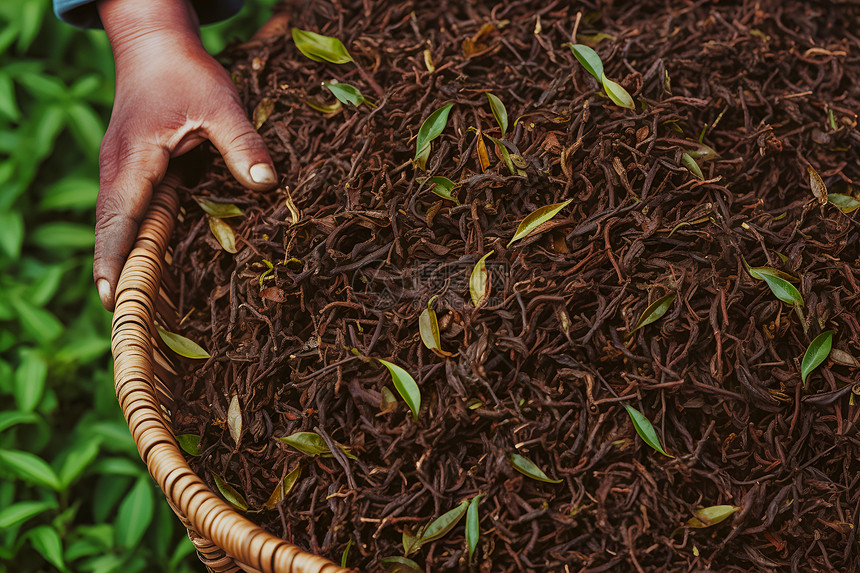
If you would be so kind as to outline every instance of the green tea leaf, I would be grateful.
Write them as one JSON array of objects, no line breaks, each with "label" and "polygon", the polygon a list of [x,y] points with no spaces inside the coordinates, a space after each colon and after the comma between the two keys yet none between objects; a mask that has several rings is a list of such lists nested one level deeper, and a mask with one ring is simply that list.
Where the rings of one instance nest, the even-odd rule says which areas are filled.
[{"label": "green tea leaf", "polygon": [[34,424],[39,422],[40,420],[39,416],[33,413],[13,410],[0,412],[0,432],[10,427],[21,424]]},{"label": "green tea leaf", "polygon": [[0,450],[0,466],[4,467],[8,472],[26,481],[52,490],[58,491],[63,489],[58,477],[52,468],[44,460],[32,453],[18,450]]},{"label": "green tea leaf", "polygon": [[624,406],[632,421],[637,434],[651,447],[666,457],[675,458],[664,450],[653,426],[649,420],[640,412],[635,408],[625,403]]},{"label": "green tea leaf", "polygon": [[810,166],[807,168],[810,179],[810,186],[813,194],[817,199],[819,204],[826,204],[828,200],[828,192],[825,184],[819,174],[813,167]]},{"label": "green tea leaf", "polygon": [[193,198],[198,204],[204,212],[213,217],[221,219],[239,216],[243,216],[243,212],[239,207],[232,203],[220,203],[211,201],[205,197],[197,196],[193,196]]},{"label": "green tea leaf", "polygon": [[823,363],[831,352],[832,344],[832,340],[834,332],[831,329],[818,335],[810,344],[802,359],[801,370],[802,381],[805,383],[808,376],[813,370]]},{"label": "green tea leaf", "polygon": [[378,561],[385,569],[385,573],[424,573],[424,569],[420,568],[416,562],[406,557],[394,556],[382,558]]},{"label": "green tea leaf", "polygon": [[65,451],[62,459],[62,463],[59,467],[58,475],[61,485],[66,489],[80,477],[91,465],[97,457],[100,451],[100,444],[101,440],[98,436],[88,438],[79,438]]},{"label": "green tea leaf", "polygon": [[306,100],[304,103],[313,109],[320,112],[324,114],[334,114],[342,109],[343,105],[340,101],[328,105],[319,103],[311,100]]},{"label": "green tea leaf", "polygon": [[787,281],[779,277],[768,274],[760,274],[761,278],[766,282],[773,293],[779,300],[791,305],[802,308],[803,304],[803,300],[797,289]]},{"label": "green tea leaf", "polygon": [[486,134],[484,135],[496,145],[496,152],[500,155],[511,174],[516,175],[517,171],[512,159],[510,152],[504,144],[500,140]]},{"label": "green tea leaf", "polygon": [[438,176],[434,177],[431,177],[423,181],[423,184],[429,184],[433,185],[430,189],[433,193],[442,198],[448,200],[452,201],[458,206],[460,203],[456,196],[451,193],[458,185],[446,177]]},{"label": "green tea leaf", "polygon": [[171,350],[177,354],[184,357],[194,359],[208,359],[210,356],[206,350],[187,338],[167,331],[160,326],[156,324],[156,328],[160,337]]},{"label": "green tea leaf", "polygon": [[269,98],[263,98],[255,107],[253,114],[253,121],[255,129],[259,130],[269,117],[274,110],[275,106],[275,102]]},{"label": "green tea leaf", "polygon": [[40,402],[44,392],[48,369],[47,362],[41,354],[30,348],[21,350],[21,361],[15,373],[15,383],[14,392],[17,409],[22,412],[33,412]]},{"label": "green tea leaf", "polygon": [[123,500],[119,507],[115,524],[115,540],[118,545],[125,548],[133,548],[141,541],[152,520],[154,509],[154,499],[151,478],[147,475],[139,478]]},{"label": "green tea leaf", "polygon": [[792,275],[776,269],[767,266],[751,267],[746,264],[746,261],[743,262],[747,270],[752,277],[759,280],[764,280],[764,275],[768,275],[774,277],[776,277],[788,282],[799,283],[800,279]]},{"label": "green tea leaf", "polygon": [[480,534],[480,529],[479,504],[484,494],[480,494],[471,499],[468,508],[466,516],[466,525],[465,538],[468,550],[469,560],[471,564],[475,549],[476,549]]},{"label": "green tea leaf", "polygon": [[402,542],[403,550],[405,555],[409,555],[414,552],[417,551],[420,546],[418,543],[418,537],[411,534],[411,533],[408,529],[404,529],[402,533]]},{"label": "green tea leaf", "polygon": [[336,64],[341,64],[353,61],[353,59],[339,39],[318,34],[314,32],[303,30],[296,28],[292,28],[292,38],[300,52],[309,58],[315,61],[325,61]]},{"label": "green tea leaf", "polygon": [[653,302],[645,309],[634,327],[630,332],[630,335],[639,329],[660,319],[666,314],[676,297],[676,293],[673,292],[662,297]]},{"label": "green tea leaf", "polygon": [[598,44],[604,40],[615,40],[616,37],[608,34],[602,33],[598,33],[593,35],[588,35],[578,34],[577,36],[580,41],[587,46],[594,46]]},{"label": "green tea leaf", "polygon": [[362,94],[359,89],[349,84],[334,82],[322,82],[322,85],[328,89],[338,100],[344,104],[357,106],[363,103],[371,104]]},{"label": "green tea leaf", "polygon": [[550,479],[541,469],[528,459],[519,454],[512,453],[506,458],[513,468],[522,474],[530,478],[535,480],[553,484],[562,483],[563,479]]},{"label": "green tea leaf", "polygon": [[427,348],[434,351],[441,350],[441,342],[439,328],[436,314],[432,307],[432,299],[421,313],[419,317],[419,330],[422,341]]},{"label": "green tea leaf", "polygon": [[[323,438],[314,432],[297,432],[289,436],[276,438],[278,440],[287,444],[307,455],[314,456],[319,455],[323,457],[332,457],[333,455]],[[346,447],[339,443],[335,442],[349,459],[357,459],[354,455],[350,453]]]},{"label": "green tea leaf", "polygon": [[264,505],[268,509],[274,509],[290,492],[301,475],[302,469],[301,464],[298,464],[295,468],[286,475],[278,484]]},{"label": "green tea leaf", "polygon": [[236,254],[237,252],[235,235],[232,228],[221,219],[207,215],[210,230],[224,250],[232,254]]},{"label": "green tea leaf", "polygon": [[251,508],[242,495],[234,488],[218,475],[212,472],[212,476],[219,491],[229,504],[239,511],[246,512]]},{"label": "green tea leaf", "polygon": [[431,142],[441,134],[447,124],[448,117],[453,104],[447,104],[430,114],[420,127],[416,140],[416,151],[414,160],[417,166],[422,170],[426,167],[426,162],[430,150]]},{"label": "green tea leaf", "polygon": [[346,569],[347,564],[349,551],[354,543],[354,539],[350,538],[342,554],[341,561],[341,567]]},{"label": "green tea leaf", "polygon": [[508,118],[506,109],[502,101],[496,96],[489,92],[485,92],[489,101],[492,113],[501,130],[502,137],[503,137],[508,127]]},{"label": "green tea leaf", "polygon": [[259,285],[262,290],[265,279],[273,273],[274,267],[273,263],[271,261],[263,259],[262,262],[268,268],[259,276]]},{"label": "green tea leaf", "polygon": [[620,107],[635,110],[635,105],[633,100],[629,93],[619,84],[609,79],[603,74],[601,83],[602,83],[605,92],[613,102]]},{"label": "green tea leaf", "polygon": [[701,180],[705,179],[704,178],[701,169],[693,157],[688,153],[683,153],[681,157],[681,161],[684,166],[696,177]]},{"label": "green tea leaf", "polygon": [[575,57],[585,69],[589,73],[600,83],[603,83],[604,73],[604,69],[602,61],[600,57],[594,49],[588,46],[581,44],[571,44],[570,47]]},{"label": "green tea leaf", "polygon": [[475,307],[479,307],[488,293],[487,287],[489,274],[486,268],[486,259],[495,252],[492,250],[479,259],[472,271],[469,281],[470,296]]},{"label": "green tea leaf", "polygon": [[404,540],[404,546],[407,556],[417,551],[425,544],[436,540],[444,536],[452,530],[467,512],[470,500],[464,500],[458,506],[442,515],[421,529],[412,543],[408,544]]},{"label": "green tea leaf", "polygon": [[235,443],[238,445],[241,437],[242,429],[242,413],[238,398],[238,395],[234,395],[231,400],[228,408],[227,419],[227,424],[229,432]]},{"label": "green tea leaf", "polygon": [[201,454],[200,449],[200,445],[201,437],[194,434],[182,434],[176,436],[178,444],[183,451],[192,456],[198,456]]},{"label": "green tea leaf", "polygon": [[57,503],[53,498],[45,501],[22,501],[0,509],[0,529],[5,530],[14,526],[25,522],[33,517],[57,508]]},{"label": "green tea leaf", "polygon": [[700,142],[698,142],[696,148],[688,151],[687,154],[691,156],[694,159],[701,159],[702,161],[706,161],[718,156],[717,152],[711,147]]},{"label": "green tea leaf", "polygon": [[415,381],[409,373],[399,366],[390,362],[380,359],[376,359],[387,367],[390,373],[395,387],[399,393],[411,410],[413,415],[413,419],[417,421],[421,403],[421,398],[420,391]]},{"label": "green tea leaf", "polygon": [[25,536],[29,538],[35,550],[47,561],[60,571],[68,571],[63,556],[62,542],[59,534],[53,527],[46,525],[42,525],[35,528],[28,530]]},{"label": "green tea leaf", "polygon": [[513,237],[505,248],[509,248],[515,241],[525,238],[540,228],[545,223],[549,221],[553,218],[563,209],[573,201],[571,199],[561,203],[553,204],[542,207],[536,210],[524,218],[517,229]]},{"label": "green tea leaf", "polygon": [[731,505],[717,505],[695,510],[694,513],[695,517],[691,518],[687,523],[688,527],[703,528],[718,524],[726,519],[742,508]]},{"label": "green tea leaf", "polygon": [[839,208],[844,213],[848,214],[860,208],[860,200],[848,195],[835,193],[827,194],[828,201]]}]

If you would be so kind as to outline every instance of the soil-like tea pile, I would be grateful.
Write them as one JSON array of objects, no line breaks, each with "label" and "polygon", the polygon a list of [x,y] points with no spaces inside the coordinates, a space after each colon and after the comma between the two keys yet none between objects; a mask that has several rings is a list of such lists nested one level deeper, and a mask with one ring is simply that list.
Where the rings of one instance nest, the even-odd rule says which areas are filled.
[{"label": "soil-like tea pile", "polygon": [[[403,539],[478,494],[479,540],[470,567],[464,519],[408,556],[424,571],[860,571],[860,443],[852,387],[860,375],[859,211],[848,212],[860,173],[856,109],[860,109],[859,6],[791,1],[696,3],[569,3],[366,2],[315,2],[283,8],[290,25],[340,39],[356,62],[338,65],[310,60],[299,52],[289,34],[274,32],[229,52],[229,68],[280,169],[281,190],[259,195],[238,187],[217,156],[199,186],[184,194],[184,217],[174,238],[171,268],[177,311],[173,329],[209,350],[209,361],[178,360],[176,433],[200,435],[202,455],[189,460],[216,492],[216,474],[258,511],[247,516],[289,541],[339,562],[348,546],[347,565],[365,571],[384,570],[382,558],[404,555]],[[243,216],[222,220],[235,231],[237,255],[222,250],[192,194],[242,207]],[[593,45],[605,65],[605,75],[632,94],[635,110],[613,104],[567,43]],[[428,115],[448,104],[454,105],[422,171],[413,165],[419,129]],[[379,358],[401,366],[415,379],[422,400],[416,421]],[[833,330],[831,354],[801,381],[801,361],[812,340]],[[322,81],[351,84],[373,103],[319,112],[338,102]],[[568,201],[561,211],[524,238],[510,243],[522,220],[540,208]],[[312,431],[335,456],[308,455],[276,438]],[[421,339],[419,318],[432,298],[442,349],[433,353]],[[476,308],[468,286],[474,267],[487,254],[485,295]],[[625,405],[643,413],[666,457],[642,440]],[[301,473],[281,503],[264,508],[280,480],[301,466]],[[540,481],[518,471],[512,453],[529,460],[555,483]],[[495,94],[507,109],[509,128],[502,134],[485,92]],[[238,448],[226,420],[235,395],[243,424]],[[718,505],[739,508],[718,524],[696,511]],[[459,185],[443,200],[426,177],[445,177]]]}]

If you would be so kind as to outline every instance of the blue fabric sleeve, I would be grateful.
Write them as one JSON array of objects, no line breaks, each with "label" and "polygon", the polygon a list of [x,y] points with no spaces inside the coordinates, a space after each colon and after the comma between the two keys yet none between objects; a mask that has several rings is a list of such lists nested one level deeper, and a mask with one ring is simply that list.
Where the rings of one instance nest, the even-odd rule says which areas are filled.
[{"label": "blue fabric sleeve", "polygon": [[[102,28],[95,4],[96,0],[53,0],[54,11],[59,19],[65,22],[81,28]],[[244,0],[191,0],[202,24],[212,23],[230,18],[238,12],[242,6]]]}]

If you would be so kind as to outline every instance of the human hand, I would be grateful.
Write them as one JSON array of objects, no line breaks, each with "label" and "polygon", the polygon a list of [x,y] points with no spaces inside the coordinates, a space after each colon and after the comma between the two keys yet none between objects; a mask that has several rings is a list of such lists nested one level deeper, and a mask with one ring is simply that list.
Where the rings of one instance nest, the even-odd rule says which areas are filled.
[{"label": "human hand", "polygon": [[238,94],[226,70],[205,51],[199,38],[196,14],[187,0],[100,0],[97,6],[114,53],[116,69],[116,95],[110,123],[100,151],[100,186],[96,212],[94,277],[102,304],[112,311],[119,274],[132,248],[155,187],[165,175],[170,158],[183,154],[208,138],[220,152],[233,176],[245,187],[255,190],[271,189],[277,182],[273,165],[262,139],[244,113]]}]

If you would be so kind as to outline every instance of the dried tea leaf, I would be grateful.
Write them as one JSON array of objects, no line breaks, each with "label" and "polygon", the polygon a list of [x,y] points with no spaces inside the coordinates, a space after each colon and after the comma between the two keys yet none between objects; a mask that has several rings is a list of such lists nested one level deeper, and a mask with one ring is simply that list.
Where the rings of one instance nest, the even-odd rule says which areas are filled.
[{"label": "dried tea leaf", "polygon": [[479,494],[470,500],[466,516],[465,538],[468,550],[469,561],[470,565],[480,536],[480,527],[479,504],[484,494]]},{"label": "dried tea leaf", "polygon": [[336,64],[341,64],[353,61],[353,59],[339,39],[318,34],[314,32],[303,30],[296,28],[292,28],[292,38],[300,52],[309,58],[315,61],[325,61]]},{"label": "dried tea leaf", "polygon": [[812,371],[824,362],[830,353],[832,348],[832,341],[834,330],[828,330],[818,335],[810,344],[802,359],[801,370],[802,381],[805,383],[808,376]]},{"label": "dried tea leaf", "polygon": [[803,300],[797,289],[789,282],[777,276],[759,273],[759,275],[768,285],[770,289],[778,299],[788,304],[801,308],[803,307]]},{"label": "dried tea leaf", "polygon": [[842,365],[855,368],[860,368],[860,360],[859,360],[849,353],[843,350],[837,348],[831,349],[830,357],[833,362]]},{"label": "dried tea leaf", "polygon": [[283,289],[273,286],[261,290],[260,295],[261,299],[269,300],[273,302],[280,303],[286,302],[287,298],[287,293]]},{"label": "dried tea leaf", "polygon": [[712,159],[718,156],[717,152],[709,146],[699,142],[696,148],[691,150],[687,152],[693,159],[699,159],[705,161]]},{"label": "dried tea leaf", "polygon": [[325,104],[310,100],[305,100],[304,103],[313,109],[320,112],[324,114],[333,114],[339,112],[343,106],[341,102],[337,101],[332,104]]},{"label": "dried tea leaf", "polygon": [[379,563],[384,567],[386,573],[424,573],[424,569],[418,566],[416,562],[406,557],[396,556],[380,558]]},{"label": "dried tea leaf", "polygon": [[[318,455],[322,457],[334,457],[323,438],[314,432],[297,432],[289,436],[276,438],[278,440],[291,446],[301,452],[307,455],[314,456]],[[357,459],[354,455],[350,453],[346,447],[339,443],[335,442],[349,459]]]},{"label": "dried tea leaf", "polygon": [[833,193],[827,195],[828,201],[839,208],[844,213],[848,214],[860,208],[860,200],[848,195]]},{"label": "dried tea leaf", "polygon": [[425,49],[423,52],[423,57],[426,69],[432,74],[436,69],[436,67],[432,57],[431,49]]},{"label": "dried tea leaf", "polygon": [[290,213],[291,219],[290,224],[293,225],[297,224],[301,219],[301,213],[293,201],[290,193],[288,188],[285,189],[286,198],[285,202],[288,209]]},{"label": "dried tea leaf", "polygon": [[452,192],[458,185],[446,177],[438,176],[427,178],[421,183],[425,184],[429,184],[433,185],[430,189],[433,193],[442,198],[448,200],[453,201],[456,205],[460,204],[456,196],[452,195]]},{"label": "dried tea leaf", "polygon": [[302,469],[301,464],[298,464],[295,468],[286,475],[278,484],[264,505],[268,509],[274,509],[290,492],[301,475]]},{"label": "dried tea leaf", "polygon": [[390,362],[380,359],[376,359],[384,365],[385,365],[391,375],[395,387],[409,407],[412,412],[414,421],[418,419],[418,413],[420,409],[421,401],[420,391],[415,381],[409,373],[399,366]]},{"label": "dried tea leaf", "polygon": [[268,98],[263,98],[256,106],[253,112],[253,120],[255,129],[259,130],[269,117],[273,111],[275,106],[275,102]]},{"label": "dried tea leaf", "polygon": [[425,168],[430,149],[431,142],[439,136],[443,131],[447,123],[448,117],[453,104],[447,104],[430,114],[420,127],[416,140],[416,152],[414,160],[415,164],[422,170]]},{"label": "dried tea leaf", "polygon": [[598,33],[593,35],[588,35],[578,34],[577,37],[581,43],[587,46],[595,46],[604,40],[615,40],[616,37],[608,34],[602,33]]},{"label": "dried tea leaf", "polygon": [[604,76],[604,69],[602,61],[600,57],[594,49],[583,44],[571,44],[570,48],[576,58],[585,69],[589,73],[601,84]]},{"label": "dried tea leaf", "polygon": [[218,489],[227,502],[239,511],[247,512],[249,509],[249,505],[241,494],[218,475],[212,472],[212,476]]},{"label": "dried tea leaf", "polygon": [[486,259],[495,252],[491,250],[482,257],[476,264],[470,276],[469,283],[470,295],[475,308],[479,307],[483,300],[488,295],[488,282],[489,274],[486,268]]},{"label": "dried tea leaf", "polygon": [[490,104],[491,110],[495,119],[501,130],[502,138],[508,129],[508,118],[506,109],[502,101],[497,96],[487,91],[486,94]]},{"label": "dried tea leaf", "polygon": [[799,283],[800,279],[792,275],[776,269],[766,266],[750,267],[744,259],[744,264],[751,277],[760,280],[765,280],[763,275],[767,275],[779,278],[785,281],[790,282]]},{"label": "dried tea leaf", "polygon": [[201,454],[200,449],[200,445],[201,437],[194,434],[181,434],[176,436],[177,441],[181,449],[188,454],[192,456],[198,456]]},{"label": "dried tea leaf", "polygon": [[828,200],[828,194],[826,186],[819,174],[813,167],[809,166],[807,169],[810,177],[810,186],[813,194],[821,205],[826,204]]},{"label": "dried tea leaf", "polygon": [[561,483],[563,479],[550,479],[541,469],[528,459],[521,455],[516,453],[512,453],[508,455],[507,460],[513,468],[522,474],[530,478],[535,480],[554,484]]},{"label": "dried tea leaf", "polygon": [[243,216],[243,212],[239,207],[232,203],[224,203],[214,202],[199,196],[194,196],[193,198],[198,204],[204,212],[213,217],[220,218],[227,218],[239,216]]},{"label": "dried tea leaf", "polygon": [[725,520],[733,514],[742,508],[731,505],[717,505],[695,510],[694,513],[695,517],[691,518],[687,523],[687,526],[695,528],[703,528],[718,524]]},{"label": "dried tea leaf", "polygon": [[207,215],[210,230],[224,250],[232,254],[236,254],[237,252],[235,235],[232,228],[221,219]]},{"label": "dried tea leaf", "polygon": [[380,407],[381,413],[388,413],[392,411],[396,408],[396,398],[391,390],[384,386],[381,391],[381,400]]},{"label": "dried tea leaf", "polygon": [[634,327],[630,332],[630,335],[639,329],[658,320],[664,316],[671,306],[676,297],[676,293],[673,292],[662,297],[653,302],[645,309]]},{"label": "dried tea leaf", "polygon": [[185,337],[167,331],[160,326],[156,324],[157,331],[160,337],[169,348],[178,355],[188,358],[197,359],[208,359],[210,356],[208,352],[197,344]]},{"label": "dried tea leaf", "polygon": [[681,157],[681,161],[684,166],[696,177],[701,180],[705,179],[704,178],[701,169],[693,157],[688,153],[683,153]]},{"label": "dried tea leaf", "polygon": [[673,458],[675,457],[665,452],[653,426],[649,420],[640,412],[635,408],[625,403],[623,405],[627,411],[632,421],[637,434],[651,447],[660,453],[668,457]]},{"label": "dried tea leaf", "polygon": [[635,105],[631,96],[623,86],[607,78],[604,73],[601,81],[605,92],[613,102],[620,107],[635,110]]},{"label": "dried tea leaf", "polygon": [[227,424],[229,432],[234,441],[237,445],[239,444],[242,431],[242,414],[238,396],[234,395],[231,400],[228,408],[227,419]]},{"label": "dried tea leaf", "polygon": [[524,218],[518,227],[513,237],[507,245],[507,249],[516,241],[525,238],[538,229],[545,223],[549,221],[553,218],[563,209],[573,201],[569,200],[564,202],[545,206],[536,210]]},{"label": "dried tea leaf", "polygon": [[453,509],[445,513],[420,530],[420,534],[414,542],[406,554],[407,556],[416,551],[423,545],[441,538],[451,531],[463,517],[467,511],[470,500],[465,500]]},{"label": "dried tea leaf", "polygon": [[368,105],[372,105],[363,95],[359,89],[349,84],[334,82],[322,82],[322,85],[328,89],[338,100],[344,104],[358,106],[363,103],[367,103]]},{"label": "dried tea leaf", "polygon": [[433,301],[438,297],[434,296],[428,302],[427,308],[425,308],[419,316],[419,328],[421,339],[425,346],[439,356],[451,356],[453,355],[441,349],[441,341],[437,317],[435,312],[432,307]]},{"label": "dried tea leaf", "polygon": [[487,149],[482,134],[482,133],[479,129],[478,131],[476,147],[479,164],[481,172],[485,172],[490,166],[490,161]]}]

